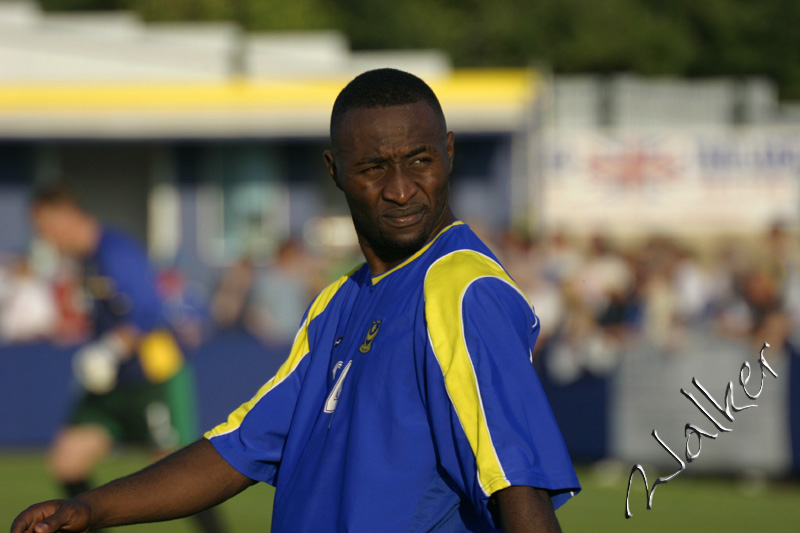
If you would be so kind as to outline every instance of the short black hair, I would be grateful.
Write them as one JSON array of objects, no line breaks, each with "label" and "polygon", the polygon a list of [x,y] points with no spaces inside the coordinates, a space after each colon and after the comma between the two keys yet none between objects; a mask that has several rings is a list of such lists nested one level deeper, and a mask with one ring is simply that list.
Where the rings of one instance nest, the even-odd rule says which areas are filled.
[{"label": "short black hair", "polygon": [[446,129],[445,117],[438,99],[432,89],[420,78],[407,72],[391,68],[382,68],[364,72],[352,80],[339,94],[334,103],[331,117],[330,128],[331,141],[335,146],[338,128],[345,114],[352,109],[386,107],[417,103],[423,101],[431,107],[441,120],[444,132]]},{"label": "short black hair", "polygon": [[56,183],[43,186],[35,190],[30,203],[32,208],[43,207],[69,206],[80,208],[80,204],[77,199],[73,191],[68,187],[61,183]]}]

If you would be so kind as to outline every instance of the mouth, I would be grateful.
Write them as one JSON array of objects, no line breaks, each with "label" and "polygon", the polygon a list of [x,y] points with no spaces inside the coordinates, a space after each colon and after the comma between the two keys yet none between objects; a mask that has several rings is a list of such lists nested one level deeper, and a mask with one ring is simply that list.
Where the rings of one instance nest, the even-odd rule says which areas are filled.
[{"label": "mouth", "polygon": [[418,223],[423,219],[425,210],[422,205],[418,205],[400,209],[393,209],[384,213],[382,218],[388,225],[398,229],[410,227]]}]

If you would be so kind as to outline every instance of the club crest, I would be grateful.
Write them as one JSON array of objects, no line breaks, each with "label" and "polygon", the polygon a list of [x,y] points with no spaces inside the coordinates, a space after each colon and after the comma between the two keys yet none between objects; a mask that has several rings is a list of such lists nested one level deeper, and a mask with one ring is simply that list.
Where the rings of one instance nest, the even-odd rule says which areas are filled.
[{"label": "club crest", "polygon": [[360,353],[367,353],[371,350],[372,344],[378,333],[380,329],[382,322],[381,320],[375,320],[371,325],[367,333],[364,341],[359,348]]}]

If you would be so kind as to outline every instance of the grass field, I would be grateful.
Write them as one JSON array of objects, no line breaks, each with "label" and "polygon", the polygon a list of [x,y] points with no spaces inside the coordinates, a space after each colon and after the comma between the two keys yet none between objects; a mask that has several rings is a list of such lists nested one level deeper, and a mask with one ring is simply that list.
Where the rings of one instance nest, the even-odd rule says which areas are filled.
[{"label": "grass field", "polygon": [[[729,479],[691,477],[682,475],[659,487],[654,497],[653,510],[645,511],[645,496],[639,480],[631,494],[632,519],[624,520],[624,507],[627,484],[627,470],[582,468],[578,471],[584,491],[556,512],[565,532],[645,532],[744,531],[794,532],[800,530],[800,484],[751,482]],[[58,489],[48,476],[40,453],[6,453],[0,454],[0,531],[5,531],[13,518],[19,511],[34,501],[59,497]],[[272,501],[272,488],[261,483],[222,505],[222,511],[232,533],[269,530]],[[125,452],[115,456],[104,463],[97,473],[97,481],[105,481],[147,465],[147,456]],[[190,521],[182,520],[163,524],[133,526],[123,529],[129,533],[188,533],[196,531]],[[648,477],[657,475],[648,468]]]}]

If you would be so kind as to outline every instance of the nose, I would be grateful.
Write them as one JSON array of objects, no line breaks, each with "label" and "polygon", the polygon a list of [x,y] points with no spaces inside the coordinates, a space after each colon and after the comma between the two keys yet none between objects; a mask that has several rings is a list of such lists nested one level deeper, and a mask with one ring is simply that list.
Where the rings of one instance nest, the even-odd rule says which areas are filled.
[{"label": "nose", "polygon": [[418,187],[412,172],[399,165],[390,169],[386,176],[386,182],[382,192],[382,195],[385,200],[399,205],[404,205],[416,194]]}]

